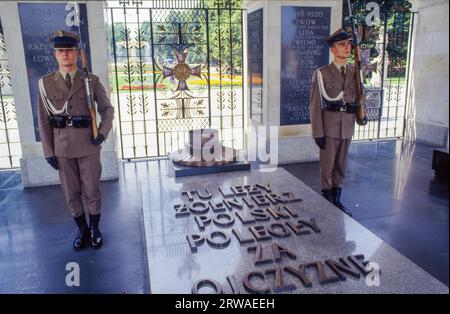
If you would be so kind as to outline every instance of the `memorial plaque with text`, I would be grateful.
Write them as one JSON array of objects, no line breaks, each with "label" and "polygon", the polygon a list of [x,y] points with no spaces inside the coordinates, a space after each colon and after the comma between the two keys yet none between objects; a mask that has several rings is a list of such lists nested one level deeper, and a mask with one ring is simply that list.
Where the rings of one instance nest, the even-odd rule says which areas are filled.
[{"label": "memorial plaque with text", "polygon": [[[82,44],[86,51],[90,69],[90,57],[88,27],[86,4],[78,4],[80,10],[76,10],[75,3],[70,2],[68,3],[20,3],[18,4],[23,43],[25,55],[29,88],[36,141],[40,141],[37,118],[38,94],[38,81],[43,76],[57,70],[58,66],[56,60],[53,55],[53,46],[48,40],[52,33],[58,30],[64,30],[73,32],[78,34],[78,24],[81,31]],[[79,16],[75,13],[79,11]]]},{"label": "memorial plaque with text", "polygon": [[373,234],[282,168],[278,168],[271,172],[245,171],[211,174],[193,177],[174,178],[167,175],[167,160],[147,163],[151,174],[149,182],[141,185],[141,200],[150,283],[152,293],[233,293],[381,293],[448,292],[448,288],[441,284],[391,248]]},{"label": "memorial plaque with text", "polygon": [[248,52],[250,95],[250,115],[252,120],[262,123],[263,99],[262,100],[263,92],[263,9],[256,10],[248,15]]},{"label": "memorial plaque with text", "polygon": [[292,7],[282,6],[281,53],[281,88],[280,125],[305,124],[310,123],[309,101],[312,75],[314,70],[329,63],[329,48],[325,40],[330,35],[330,24],[331,8],[327,7]]}]

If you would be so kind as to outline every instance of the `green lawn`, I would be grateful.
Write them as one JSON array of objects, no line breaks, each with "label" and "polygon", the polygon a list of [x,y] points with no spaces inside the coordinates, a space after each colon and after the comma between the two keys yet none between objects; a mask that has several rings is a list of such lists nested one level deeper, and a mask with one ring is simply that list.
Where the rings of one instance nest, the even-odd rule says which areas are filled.
[{"label": "green lawn", "polygon": [[401,85],[406,84],[406,77],[391,77],[384,80],[385,85],[387,84],[392,85],[396,85],[400,84]]}]

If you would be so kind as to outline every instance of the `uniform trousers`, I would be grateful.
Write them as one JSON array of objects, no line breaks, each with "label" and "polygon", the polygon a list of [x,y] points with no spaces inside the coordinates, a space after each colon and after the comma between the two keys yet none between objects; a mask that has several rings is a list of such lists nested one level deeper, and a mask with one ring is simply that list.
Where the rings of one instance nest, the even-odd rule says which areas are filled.
[{"label": "uniform trousers", "polygon": [[91,155],[79,158],[65,158],[57,157],[60,182],[69,208],[69,210],[73,217],[78,217],[84,214],[83,202],[88,209],[89,214],[96,215],[100,214],[101,200],[100,179],[102,170],[102,166],[100,160],[100,152]]},{"label": "uniform trousers", "polygon": [[325,144],[325,149],[320,149],[320,168],[321,186],[323,190],[329,190],[335,187],[341,187],[345,177],[347,162],[348,151],[350,146],[351,138],[345,139],[339,139],[326,137]]}]

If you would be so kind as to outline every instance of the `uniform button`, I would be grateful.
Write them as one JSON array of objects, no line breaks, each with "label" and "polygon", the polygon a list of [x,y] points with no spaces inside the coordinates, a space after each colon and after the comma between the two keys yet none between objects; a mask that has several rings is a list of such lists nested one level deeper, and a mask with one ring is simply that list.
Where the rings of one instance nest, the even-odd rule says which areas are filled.
[{"label": "uniform button", "polygon": [[70,104],[69,109],[72,109],[74,107],[71,105]]}]

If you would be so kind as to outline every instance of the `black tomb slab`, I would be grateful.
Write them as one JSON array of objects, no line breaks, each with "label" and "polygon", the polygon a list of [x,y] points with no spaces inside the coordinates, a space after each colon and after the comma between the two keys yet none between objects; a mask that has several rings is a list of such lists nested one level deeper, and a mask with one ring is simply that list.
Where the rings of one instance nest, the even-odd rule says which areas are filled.
[{"label": "black tomb slab", "polygon": [[247,161],[237,161],[232,163],[205,167],[186,166],[178,164],[172,161],[169,153],[171,175],[176,177],[193,176],[201,175],[206,174],[212,174],[216,173],[236,171],[249,170],[251,169],[251,164]]}]

